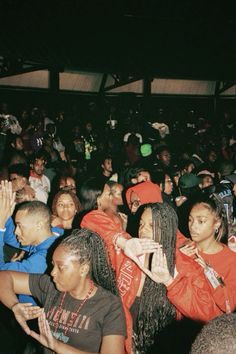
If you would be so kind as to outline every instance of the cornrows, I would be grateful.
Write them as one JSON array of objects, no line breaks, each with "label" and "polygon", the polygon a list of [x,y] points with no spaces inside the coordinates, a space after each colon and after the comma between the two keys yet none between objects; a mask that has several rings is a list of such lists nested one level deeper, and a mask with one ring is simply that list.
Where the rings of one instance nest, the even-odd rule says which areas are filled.
[{"label": "cornrows", "polygon": [[94,232],[87,229],[83,229],[79,230],[74,230],[71,235],[63,240],[60,245],[68,249],[70,254],[77,256],[80,264],[89,263],[90,267],[90,273],[92,278],[97,284],[116,295],[119,295],[118,291],[116,286],[115,273],[113,269],[110,264],[105,244],[99,235]]}]

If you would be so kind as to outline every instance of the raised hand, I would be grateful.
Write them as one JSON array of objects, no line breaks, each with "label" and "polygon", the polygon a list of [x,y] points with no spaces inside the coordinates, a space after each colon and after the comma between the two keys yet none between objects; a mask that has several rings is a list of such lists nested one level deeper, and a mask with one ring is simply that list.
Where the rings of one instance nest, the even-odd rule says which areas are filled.
[{"label": "raised hand", "polygon": [[194,242],[190,240],[189,240],[185,242],[179,249],[181,252],[187,256],[191,257],[196,255],[197,254],[197,250],[196,246]]},{"label": "raised hand", "polygon": [[42,309],[38,306],[34,306],[30,303],[16,303],[12,308],[12,310],[14,314],[16,319],[25,332],[29,335],[30,333],[30,329],[28,326],[26,321],[29,320],[34,319],[39,317],[42,312]]},{"label": "raised hand", "polygon": [[1,181],[0,190],[0,228],[4,228],[7,220],[12,214],[14,210],[16,204],[15,201],[15,192],[12,191],[12,183],[7,181]]},{"label": "raised hand", "polygon": [[160,246],[154,254],[152,260],[151,269],[154,279],[152,279],[158,283],[162,283],[167,286],[170,285],[170,284],[173,280],[172,276],[171,276],[168,268],[166,256],[163,252],[162,248]]},{"label": "raised hand", "polygon": [[149,276],[154,282],[158,283],[162,283],[167,286],[171,284],[173,280],[173,278],[170,274],[167,263],[166,256],[163,252],[162,248],[160,245],[156,251],[155,251],[153,255],[151,267],[151,271],[146,268],[142,268],[145,274]]},{"label": "raised hand", "polygon": [[148,239],[143,239],[134,238],[127,240],[125,244],[124,251],[125,255],[132,259],[143,271],[143,267],[138,257],[140,255],[149,253],[153,253],[159,247],[158,243],[157,243],[152,240]]},{"label": "raised hand", "polygon": [[51,349],[53,352],[55,348],[55,340],[52,334],[47,320],[44,312],[42,312],[38,319],[38,324],[40,333],[39,334],[33,331],[30,332],[30,335],[44,346]]}]

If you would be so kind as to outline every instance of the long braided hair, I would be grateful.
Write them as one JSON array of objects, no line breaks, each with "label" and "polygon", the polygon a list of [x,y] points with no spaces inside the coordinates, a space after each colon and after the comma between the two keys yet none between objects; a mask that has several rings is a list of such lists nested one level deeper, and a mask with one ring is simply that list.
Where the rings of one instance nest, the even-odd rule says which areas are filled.
[{"label": "long braided hair", "polygon": [[77,229],[73,230],[72,234],[61,241],[60,245],[66,248],[69,252],[69,253],[78,257],[78,262],[81,264],[88,263],[90,266],[90,274],[95,283],[116,295],[120,295],[116,286],[115,273],[113,269],[110,264],[108,256],[104,242],[98,234],[90,230],[83,228],[85,229]]},{"label": "long braided hair", "polygon": [[[156,283],[148,277],[146,277],[143,289],[140,298],[139,308],[137,322],[137,332],[135,336],[135,344],[139,353],[145,353],[150,346],[154,343],[154,337],[158,333],[175,319],[176,314],[174,306],[169,301],[166,294],[166,288],[164,284]],[[150,208],[152,212],[153,230],[153,238],[162,245],[163,251],[166,255],[168,267],[171,275],[174,276],[175,262],[176,233],[178,222],[177,216],[173,208],[166,203],[155,203],[153,204],[146,204],[142,209]]]}]

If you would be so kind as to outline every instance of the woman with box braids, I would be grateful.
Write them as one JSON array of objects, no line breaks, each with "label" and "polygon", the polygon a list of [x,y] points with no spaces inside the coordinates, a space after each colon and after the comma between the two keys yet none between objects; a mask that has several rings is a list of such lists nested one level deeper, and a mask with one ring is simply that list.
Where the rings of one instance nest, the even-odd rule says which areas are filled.
[{"label": "woman with box braids", "polygon": [[[73,234],[64,239],[55,249],[52,256],[52,263],[53,267],[50,276],[46,274],[31,274],[16,272],[0,272],[0,284],[5,286],[5,292],[0,294],[0,299],[2,303],[13,311],[17,320],[27,334],[31,336],[45,347],[44,353],[52,352],[61,353],[98,353],[103,354],[110,353],[111,347],[114,354],[124,354],[124,345],[126,333],[125,317],[122,306],[121,300],[117,294],[114,272],[108,262],[106,251],[101,238],[90,230],[75,230]],[[44,307],[33,306],[19,302],[16,295],[21,292],[32,296]],[[39,334],[28,327],[27,320],[38,318]]]},{"label": "woman with box braids", "polygon": [[[134,326],[133,324],[134,332],[133,338],[135,349],[138,353],[145,353],[150,346],[154,343],[154,338],[158,333],[175,319],[176,315],[175,307],[168,301],[166,288],[163,284],[157,283],[146,276],[144,282],[141,282],[141,287],[139,290],[139,296],[137,296],[131,310],[133,316]],[[155,203],[153,204],[147,204],[143,207],[143,211],[140,222],[139,233],[139,238],[148,237],[152,238],[161,245],[164,252],[165,252],[169,269],[172,276],[174,275],[175,261],[176,232],[177,230],[177,216],[173,209],[166,203]],[[147,254],[144,260],[144,265],[148,268],[151,262],[151,257]]]},{"label": "woman with box braids", "polygon": [[62,240],[60,245],[68,249],[70,254],[77,256],[80,262],[81,263],[90,262],[91,266],[90,270],[92,279],[99,285],[107,290],[111,291],[114,295],[118,295],[118,291],[116,286],[115,273],[109,262],[106,247],[104,242],[98,234],[94,232],[87,229],[82,229],[78,230],[73,230],[72,235]]}]

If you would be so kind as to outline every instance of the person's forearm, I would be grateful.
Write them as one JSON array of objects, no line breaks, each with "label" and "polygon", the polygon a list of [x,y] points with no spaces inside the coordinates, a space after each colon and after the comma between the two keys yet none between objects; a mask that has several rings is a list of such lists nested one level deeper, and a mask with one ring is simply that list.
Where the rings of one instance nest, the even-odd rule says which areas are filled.
[{"label": "person's forearm", "polygon": [[9,218],[9,217],[1,215],[0,218],[0,229],[5,230],[7,222]]},{"label": "person's forearm", "polygon": [[92,354],[91,352],[83,351],[73,347],[69,345],[59,341],[55,339],[54,340],[54,346],[53,351],[58,354],[66,354],[64,353],[71,354]]},{"label": "person's forearm", "polygon": [[0,290],[1,288],[0,295],[0,302],[1,302],[7,307],[11,309],[15,304],[19,302],[17,297],[14,291],[12,278],[11,277],[10,273],[6,271],[0,271]]}]

